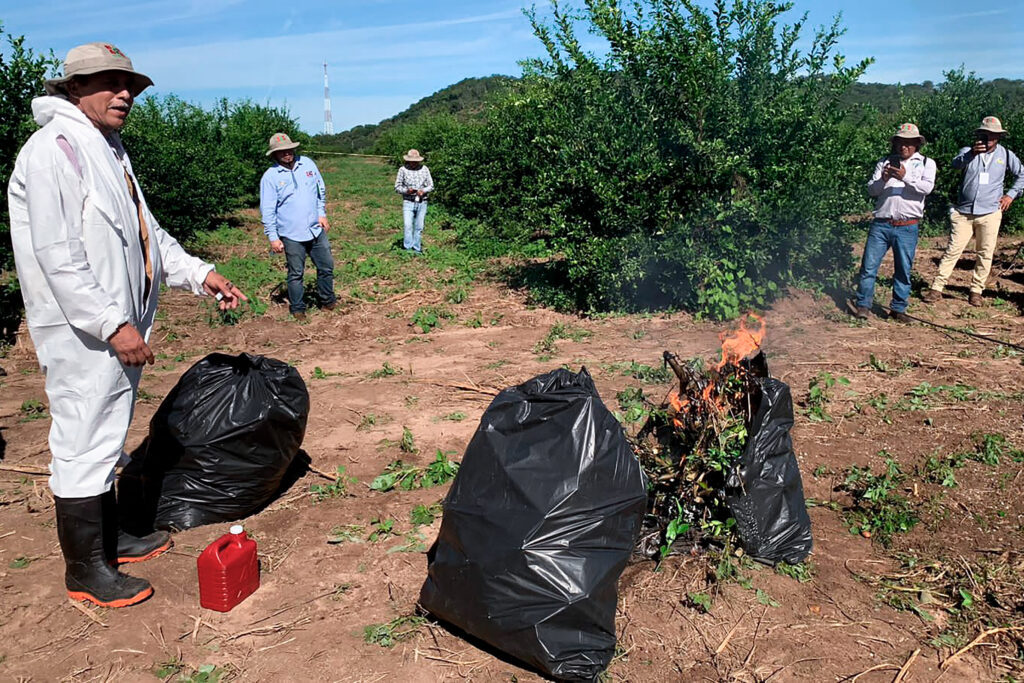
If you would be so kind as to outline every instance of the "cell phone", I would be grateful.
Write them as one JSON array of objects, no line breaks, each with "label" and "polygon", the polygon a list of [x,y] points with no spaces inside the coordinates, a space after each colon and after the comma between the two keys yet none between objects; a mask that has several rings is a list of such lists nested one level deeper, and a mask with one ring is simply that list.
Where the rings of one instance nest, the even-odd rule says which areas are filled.
[{"label": "cell phone", "polygon": [[899,168],[901,164],[901,160],[898,156],[892,155],[888,160],[888,164],[890,167]]}]

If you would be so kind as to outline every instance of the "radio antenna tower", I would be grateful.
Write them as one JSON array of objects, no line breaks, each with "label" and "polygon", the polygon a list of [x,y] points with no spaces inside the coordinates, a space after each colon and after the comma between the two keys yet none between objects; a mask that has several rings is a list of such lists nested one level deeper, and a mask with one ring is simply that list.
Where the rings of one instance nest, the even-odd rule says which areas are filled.
[{"label": "radio antenna tower", "polygon": [[327,68],[327,63],[325,59],[324,66],[324,134],[329,135],[333,135],[334,133],[331,110],[331,104],[328,81]]}]

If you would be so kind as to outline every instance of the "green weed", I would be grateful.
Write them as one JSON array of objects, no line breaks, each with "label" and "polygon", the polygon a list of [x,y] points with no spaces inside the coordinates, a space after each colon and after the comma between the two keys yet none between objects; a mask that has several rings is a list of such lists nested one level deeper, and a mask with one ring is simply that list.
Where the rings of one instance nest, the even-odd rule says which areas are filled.
[{"label": "green weed", "polygon": [[20,412],[22,416],[19,421],[24,422],[48,418],[49,416],[46,405],[40,401],[35,399],[26,399],[21,403]]},{"label": "green weed", "polygon": [[330,535],[327,541],[328,544],[361,543],[363,542],[362,534],[364,533],[364,526],[353,524],[346,525],[336,526],[331,529]]},{"label": "green weed", "polygon": [[813,580],[815,570],[813,564],[809,561],[805,561],[797,564],[791,564],[784,562],[778,563],[775,567],[775,572],[783,576],[786,576],[801,583],[807,583]]},{"label": "green weed", "polygon": [[415,454],[419,452],[419,449],[415,446],[413,434],[409,428],[403,425],[403,430],[399,445],[400,450],[405,453],[411,454]]},{"label": "green weed", "polygon": [[884,451],[879,454],[885,457],[885,470],[877,476],[868,468],[851,467],[841,489],[847,491],[853,499],[853,505],[846,516],[851,532],[876,538],[887,547],[893,535],[906,532],[913,528],[919,520],[911,503],[896,491],[902,484],[906,477],[895,460]]},{"label": "green weed", "polygon": [[447,454],[438,449],[435,455],[435,459],[424,470],[421,480],[421,485],[425,488],[442,485],[453,479],[457,474],[459,467],[459,463],[449,459]]},{"label": "green weed", "polygon": [[709,613],[711,611],[712,601],[711,596],[706,593],[700,592],[689,592],[687,596],[688,605],[693,608],[705,613]]},{"label": "green weed", "polygon": [[229,246],[243,244],[248,241],[248,235],[243,228],[233,227],[226,224],[221,224],[217,229],[210,231],[197,233],[193,239],[191,244],[201,250],[216,246]]},{"label": "green weed", "polygon": [[[468,291],[463,287],[458,287],[446,292],[445,299],[448,303],[455,304],[462,304],[468,297]],[[481,324],[482,326],[482,319]]]},{"label": "green weed", "polygon": [[391,366],[389,362],[385,361],[380,369],[370,372],[368,376],[371,379],[378,379],[391,376],[394,376],[402,374],[402,369]]},{"label": "green weed", "polygon": [[368,413],[362,415],[360,422],[356,427],[356,431],[364,431],[385,423],[390,421],[391,417],[384,415],[378,415],[374,413]]},{"label": "green weed", "polygon": [[403,490],[409,490],[416,488],[418,475],[421,469],[416,466],[407,464],[400,460],[395,460],[386,466],[385,472],[375,478],[370,484],[370,488],[377,491],[386,492],[396,488]]},{"label": "green weed", "polygon": [[372,624],[364,627],[364,642],[389,648],[412,637],[425,622],[425,618],[410,615],[396,618],[389,622],[380,624]]},{"label": "green weed", "polygon": [[416,505],[410,512],[410,518],[411,522],[414,526],[429,525],[433,523],[437,516],[442,513],[442,506],[439,502],[429,505]]},{"label": "green weed", "polygon": [[661,559],[665,559],[671,550],[672,546],[679,536],[686,534],[689,530],[691,525],[685,521],[685,512],[680,502],[676,499],[677,516],[671,520],[666,528],[664,541],[659,550]]},{"label": "green weed", "polygon": [[805,413],[811,421],[818,422],[824,421],[829,422],[833,421],[828,411],[828,405],[832,399],[832,390],[837,384],[849,386],[850,380],[845,377],[837,377],[828,372],[819,372],[817,376],[810,380],[808,396],[805,400]]},{"label": "green weed", "polygon": [[405,463],[400,460],[395,460],[385,468],[385,472],[375,478],[370,485],[370,489],[382,492],[386,492],[394,489],[407,490],[418,488],[427,488],[448,483],[458,472],[459,463],[449,459],[447,454],[438,449],[432,462],[423,468]]},{"label": "green weed", "polygon": [[553,324],[545,337],[535,344],[532,351],[539,356],[550,356],[557,352],[557,341],[563,339],[578,342],[590,337],[592,333],[590,331],[562,323]]},{"label": "green weed", "polygon": [[958,484],[955,477],[956,471],[965,465],[966,456],[962,454],[953,454],[946,456],[929,456],[924,463],[924,480],[931,483],[935,483],[948,488],[955,488]]},{"label": "green weed", "polygon": [[370,525],[371,532],[366,539],[371,543],[376,543],[398,534],[394,530],[395,520],[392,518],[379,518],[371,520]]},{"label": "green weed", "polygon": [[998,466],[1003,458],[1008,458],[1016,462],[1024,462],[1024,451],[1014,448],[1004,435],[996,433],[980,433],[974,435],[974,450],[967,454],[968,458],[990,466]]},{"label": "green weed", "polygon": [[638,387],[630,387],[617,393],[616,396],[621,412],[616,412],[615,417],[624,424],[632,424],[646,420],[651,413],[653,408],[645,398],[643,390]]},{"label": "green weed", "polygon": [[432,307],[421,307],[416,310],[413,315],[410,324],[415,327],[419,327],[422,333],[428,333],[435,328],[440,326],[443,320],[452,320],[455,316],[452,312],[444,308]]},{"label": "green weed", "polygon": [[403,536],[405,542],[401,544],[388,549],[386,554],[410,552],[414,553],[425,552],[427,548],[425,543],[426,539],[423,535],[415,531],[410,531]]},{"label": "green weed", "polygon": [[466,419],[467,415],[463,412],[455,412],[445,415],[442,419],[455,422],[460,422]]},{"label": "green weed", "polygon": [[358,482],[357,478],[347,475],[345,466],[339,466],[337,469],[337,478],[333,483],[327,484],[315,484],[310,487],[310,492],[314,495],[316,502],[321,502],[328,499],[346,497],[350,494],[348,490],[348,486]]},{"label": "green weed", "polygon": [[664,365],[656,367],[631,361],[607,364],[601,366],[604,370],[617,373],[634,378],[648,384],[662,384],[672,382],[675,378],[674,373]]},{"label": "green weed", "polygon": [[32,558],[24,556],[19,556],[14,559],[10,561],[8,565],[10,569],[22,569],[26,568],[31,564]]}]

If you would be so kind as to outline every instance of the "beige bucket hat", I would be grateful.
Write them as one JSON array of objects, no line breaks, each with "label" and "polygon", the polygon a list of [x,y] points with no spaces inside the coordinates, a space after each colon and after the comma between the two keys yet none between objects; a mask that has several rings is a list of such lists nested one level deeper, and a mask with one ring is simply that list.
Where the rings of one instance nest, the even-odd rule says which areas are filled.
[{"label": "beige bucket hat", "polygon": [[924,136],[920,133],[918,126],[912,123],[902,123],[897,129],[896,133],[891,137],[891,143],[897,139],[917,139],[919,142],[919,146],[924,145],[927,141]]},{"label": "beige bucket hat", "polygon": [[403,160],[410,162],[421,162],[425,160],[420,154],[418,150],[414,149],[410,149],[403,157]]},{"label": "beige bucket hat", "polygon": [[74,77],[88,75],[106,71],[122,71],[134,75],[132,91],[133,96],[140,94],[144,89],[153,85],[153,81],[147,76],[134,70],[131,60],[115,46],[109,43],[95,42],[77,46],[69,50],[63,64],[63,77],[46,80],[45,85],[46,93],[50,95],[64,94],[65,90],[64,85]]},{"label": "beige bucket hat", "polygon": [[290,137],[284,133],[276,133],[269,138],[269,148],[265,155],[269,156],[277,151],[281,151],[292,150],[298,147],[300,143],[292,141]]},{"label": "beige bucket hat", "polygon": [[1005,135],[1009,133],[1002,126],[1001,121],[996,117],[992,116],[988,116],[983,118],[981,123],[975,132],[982,132]]}]

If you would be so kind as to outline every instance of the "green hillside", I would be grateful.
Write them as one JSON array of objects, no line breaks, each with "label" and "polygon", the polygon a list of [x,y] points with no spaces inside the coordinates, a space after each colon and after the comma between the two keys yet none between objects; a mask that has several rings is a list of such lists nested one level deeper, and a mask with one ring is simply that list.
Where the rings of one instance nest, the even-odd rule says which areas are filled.
[{"label": "green hillside", "polygon": [[[480,78],[467,78],[418,101],[399,114],[375,124],[364,124],[333,135],[317,135],[311,138],[316,149],[353,153],[370,153],[383,133],[426,116],[449,114],[463,121],[482,112],[486,99],[516,80],[507,76],[493,75]],[[902,97],[908,99],[930,95],[936,90],[932,80],[919,84],[855,83],[842,99],[843,106],[851,108],[860,105],[870,106],[889,115],[899,110]],[[996,79],[990,82],[1006,99],[1007,106],[1013,108],[1024,103],[1024,80]]]},{"label": "green hillside", "polygon": [[317,135],[312,137],[312,144],[317,149],[341,152],[364,153],[371,151],[377,139],[387,130],[416,120],[422,117],[443,114],[449,114],[459,119],[470,118],[481,112],[488,97],[516,79],[507,76],[493,75],[486,77],[464,79],[418,101],[402,112],[377,124],[360,125],[346,131],[332,135]]}]

